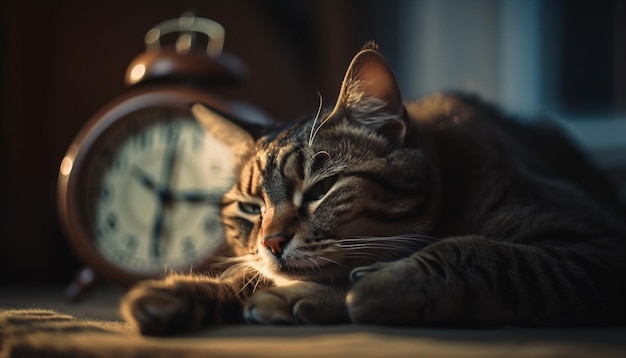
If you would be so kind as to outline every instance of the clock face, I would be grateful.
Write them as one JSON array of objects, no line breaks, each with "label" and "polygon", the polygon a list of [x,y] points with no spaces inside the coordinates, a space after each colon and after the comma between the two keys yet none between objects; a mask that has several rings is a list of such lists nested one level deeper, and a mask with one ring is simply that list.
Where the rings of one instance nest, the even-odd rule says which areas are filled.
[{"label": "clock face", "polygon": [[205,132],[186,108],[151,107],[132,112],[111,126],[99,136],[89,152],[89,158],[83,160],[82,192],[79,199],[86,229],[91,235],[97,250],[109,261],[129,271],[141,273],[187,270],[203,260],[222,243],[223,234],[220,218],[220,202],[222,194],[228,189],[232,178],[232,153],[226,146]]}]

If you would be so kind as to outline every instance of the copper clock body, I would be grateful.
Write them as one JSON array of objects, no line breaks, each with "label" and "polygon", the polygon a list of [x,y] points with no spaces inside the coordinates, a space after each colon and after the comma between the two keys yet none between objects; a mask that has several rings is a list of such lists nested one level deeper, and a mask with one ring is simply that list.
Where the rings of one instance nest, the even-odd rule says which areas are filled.
[{"label": "copper clock body", "polygon": [[[131,62],[125,79],[132,88],[97,112],[77,134],[61,163],[58,182],[58,207],[61,224],[74,251],[97,276],[126,287],[142,279],[159,277],[169,272],[206,271],[213,262],[213,256],[223,242],[223,233],[219,213],[221,196],[232,183],[235,158],[229,148],[202,128],[191,114],[191,104],[201,103],[245,125],[261,126],[270,125],[265,116],[253,107],[226,100],[211,93],[213,87],[227,83],[238,83],[243,75],[243,67],[233,56],[222,53],[223,28],[211,20],[185,15],[179,19],[164,21],[146,34],[146,51]],[[175,47],[160,46],[160,36],[172,32],[180,33]],[[194,47],[193,36],[198,31],[210,37],[206,49]],[[77,296],[79,289],[72,289],[70,296]],[[78,281],[91,281],[79,275]]]},{"label": "copper clock body", "polygon": [[[141,279],[163,275],[166,271],[205,270],[211,262],[210,256],[218,248],[223,236],[219,218],[219,199],[232,180],[232,159],[228,150],[219,141],[205,133],[189,112],[190,103],[200,102],[226,112],[230,110],[212,96],[188,89],[168,86],[132,91],[105,107],[91,119],[74,140],[63,160],[59,176],[58,197],[60,217],[68,237],[80,258],[107,280],[127,286]],[[176,153],[167,188],[162,175],[168,149],[175,148]],[[159,238],[153,238],[157,219],[163,221]],[[172,135],[181,136],[174,141]]]}]

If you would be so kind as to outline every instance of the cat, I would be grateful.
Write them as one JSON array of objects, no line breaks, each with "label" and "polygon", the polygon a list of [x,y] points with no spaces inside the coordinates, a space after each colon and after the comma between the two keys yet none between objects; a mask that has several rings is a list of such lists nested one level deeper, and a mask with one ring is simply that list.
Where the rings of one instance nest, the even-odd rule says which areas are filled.
[{"label": "cat", "polygon": [[236,182],[223,198],[222,217],[231,265],[218,275],[188,274],[141,282],[127,293],[120,304],[121,315],[144,335],[162,335],[193,331],[207,326],[245,322],[265,324],[324,324],[347,323],[410,326],[571,326],[624,324],[626,320],[626,232],[623,207],[604,177],[596,173],[567,138],[549,126],[519,124],[474,96],[457,93],[434,94],[417,101],[404,103],[394,74],[375,43],[368,43],[353,59],[348,68],[335,107],[257,138],[198,103],[192,107],[195,116],[230,144],[239,159]]}]

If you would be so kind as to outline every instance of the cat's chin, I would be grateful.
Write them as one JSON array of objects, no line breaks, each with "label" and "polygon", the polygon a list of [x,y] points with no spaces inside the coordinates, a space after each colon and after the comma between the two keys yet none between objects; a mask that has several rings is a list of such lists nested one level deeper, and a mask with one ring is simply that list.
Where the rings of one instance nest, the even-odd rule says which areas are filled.
[{"label": "cat's chin", "polygon": [[278,285],[282,285],[281,282],[303,281],[331,285],[336,285],[347,284],[350,282],[349,277],[349,272],[340,272],[334,273],[330,271],[324,272],[317,271],[319,272],[282,272],[275,274],[272,278]]},{"label": "cat's chin", "polygon": [[323,256],[308,255],[298,250],[294,245],[282,255],[278,257],[274,255],[268,250],[259,250],[254,261],[251,265],[257,271],[267,278],[276,281],[284,280],[297,281],[309,281],[322,284],[333,284],[348,283],[350,279],[350,272],[356,267],[369,265],[373,263],[370,258],[348,258],[344,257],[338,253],[327,253]]},{"label": "cat's chin", "polygon": [[269,265],[262,264],[256,265],[255,269],[263,275],[277,283],[277,285],[282,285],[287,282],[296,281],[307,281],[325,284],[349,283],[349,275],[351,270],[347,267],[334,267],[328,264],[322,264],[318,265],[299,263],[282,263],[274,262]]}]

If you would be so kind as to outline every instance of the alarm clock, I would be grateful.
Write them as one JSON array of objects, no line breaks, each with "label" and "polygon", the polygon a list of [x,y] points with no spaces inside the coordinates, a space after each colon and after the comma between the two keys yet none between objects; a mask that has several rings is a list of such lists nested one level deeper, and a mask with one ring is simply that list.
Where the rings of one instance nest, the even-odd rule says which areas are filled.
[{"label": "alarm clock", "polygon": [[[210,88],[226,83],[238,83],[243,77],[243,67],[236,58],[223,52],[224,30],[217,22],[184,14],[181,18],[166,21],[149,30],[145,37],[146,50],[131,62],[125,77],[130,90],[102,108],[81,129],[68,149],[60,165],[57,194],[60,220],[69,243],[88,268],[81,271],[65,293],[74,299],[99,278],[127,287],[143,279],[159,277],[169,272],[205,271],[213,262],[213,256],[223,242],[223,232],[220,219],[220,198],[232,183],[235,158],[230,148],[200,125],[191,113],[191,104],[200,103],[245,127],[260,129],[271,123],[265,115],[251,106],[221,98],[211,93]],[[174,47],[161,44],[162,36],[176,32],[177,37]],[[199,47],[195,37],[199,34],[208,38],[206,47]]]}]

